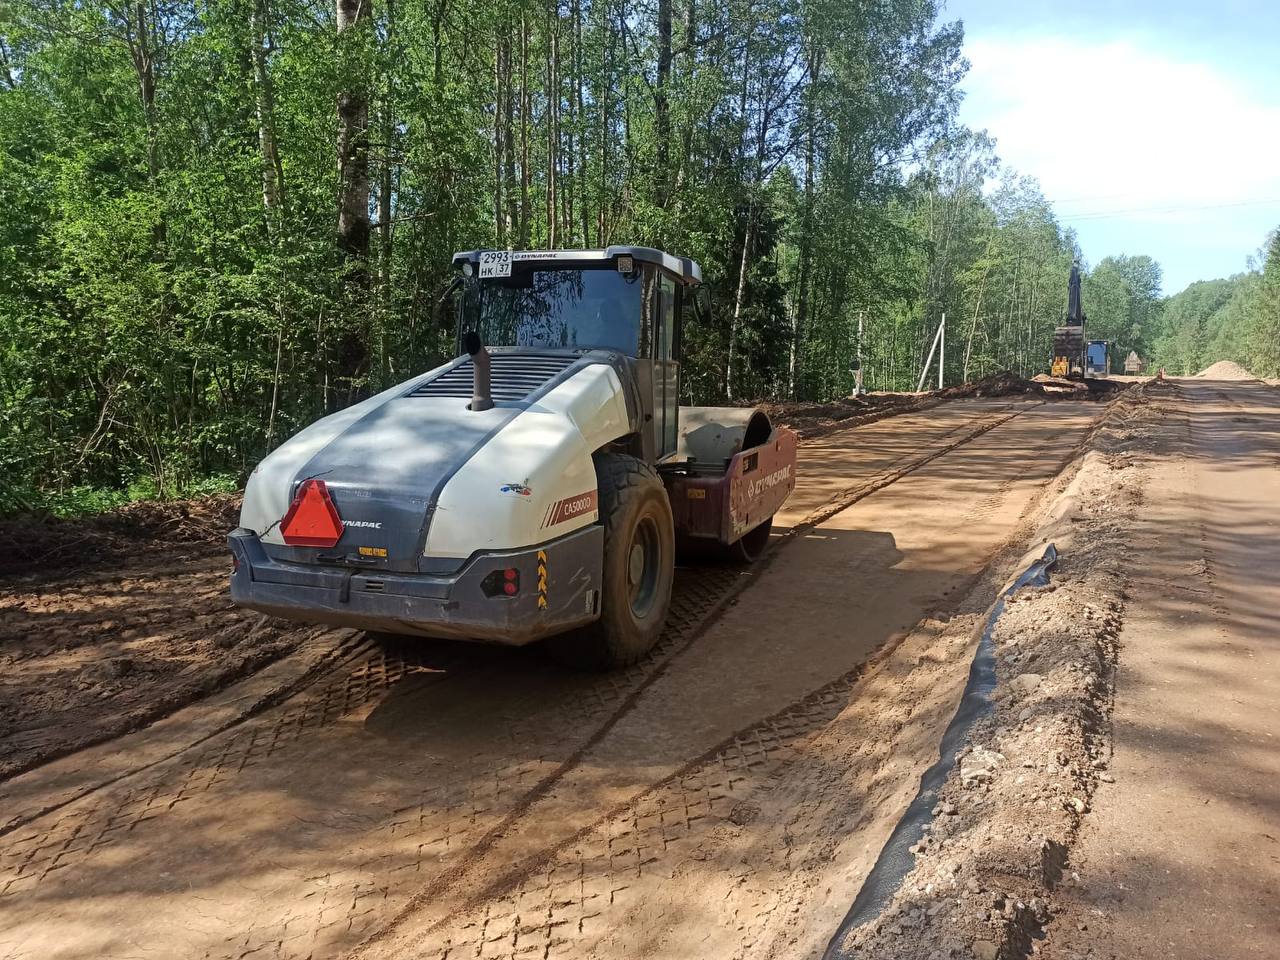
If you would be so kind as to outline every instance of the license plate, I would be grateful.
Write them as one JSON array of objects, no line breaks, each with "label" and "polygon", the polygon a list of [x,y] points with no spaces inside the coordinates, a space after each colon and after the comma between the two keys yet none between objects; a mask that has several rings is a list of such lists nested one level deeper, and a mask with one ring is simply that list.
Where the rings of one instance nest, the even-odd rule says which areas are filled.
[{"label": "license plate", "polygon": [[507,251],[485,251],[480,254],[480,267],[479,278],[509,277],[511,273],[511,253]]}]

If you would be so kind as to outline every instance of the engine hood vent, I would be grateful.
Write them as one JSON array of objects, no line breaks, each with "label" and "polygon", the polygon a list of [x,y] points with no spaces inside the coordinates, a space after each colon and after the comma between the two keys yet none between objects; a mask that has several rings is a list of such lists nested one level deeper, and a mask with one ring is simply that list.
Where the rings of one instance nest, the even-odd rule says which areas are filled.
[{"label": "engine hood vent", "polygon": [[[557,355],[536,355],[517,353],[492,353],[491,358],[491,396],[496,401],[521,401],[543,387],[579,361],[580,357]],[[474,372],[470,357],[428,381],[419,385],[405,396],[411,397],[441,397],[468,398],[472,396]]]}]

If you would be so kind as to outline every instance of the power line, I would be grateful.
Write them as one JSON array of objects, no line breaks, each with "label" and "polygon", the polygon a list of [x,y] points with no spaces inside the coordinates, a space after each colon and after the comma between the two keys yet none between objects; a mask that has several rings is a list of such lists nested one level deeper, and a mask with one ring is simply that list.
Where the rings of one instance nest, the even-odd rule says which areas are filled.
[{"label": "power line", "polygon": [[1061,219],[1073,221],[1109,219],[1140,214],[1152,214],[1175,213],[1257,206],[1280,205],[1280,197],[1259,199],[1226,203],[1161,207],[1135,208],[1124,210],[1100,211],[1077,214],[1060,213]]}]

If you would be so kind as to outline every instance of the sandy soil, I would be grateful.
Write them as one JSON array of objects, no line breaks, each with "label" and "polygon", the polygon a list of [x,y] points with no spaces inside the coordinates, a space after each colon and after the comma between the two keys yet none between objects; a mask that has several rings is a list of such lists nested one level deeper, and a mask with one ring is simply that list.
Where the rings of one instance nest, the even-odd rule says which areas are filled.
[{"label": "sandy soil", "polygon": [[1280,496],[1280,393],[1254,382],[1220,385],[1191,381],[1148,383],[1110,409],[1075,477],[1051,509],[1043,533],[1066,553],[1048,587],[1027,589],[1008,604],[996,631],[998,682],[993,713],[976,726],[940,797],[901,889],[883,913],[833,945],[826,957],[938,958],[943,957],[1141,960],[1273,957],[1280,938],[1280,847],[1274,787],[1280,776],[1275,745],[1280,659],[1274,628],[1280,593],[1275,567],[1280,529],[1274,506]]},{"label": "sandy soil", "polygon": [[1280,664],[1276,627],[1280,600],[1280,515],[1280,391],[1254,383],[1217,384],[1183,380],[1155,435],[1169,456],[1150,465],[1144,509],[1132,532],[1131,595],[1121,640],[1109,782],[1101,786],[1081,827],[1070,880],[1055,903],[1045,953],[1061,960],[1090,957],[1132,960],[1276,957],[1280,935],[1280,810],[1277,806]]},{"label": "sandy soil", "polygon": [[[0,545],[8,545],[5,563],[18,572],[0,575],[0,781],[52,759],[140,728],[294,652],[317,636],[317,630],[235,609],[227,599],[225,535],[238,516],[238,498],[220,495],[198,501],[136,505],[88,520],[42,521],[22,519],[0,522]],[[810,475],[781,520],[790,526],[842,494],[861,495],[953,444],[1018,412],[1015,401],[955,406],[926,415],[911,410],[919,398],[907,397],[904,403],[875,404],[875,414],[858,422],[864,426],[892,415],[903,417],[901,424],[858,434],[863,450],[857,484],[832,468],[830,454],[844,445],[815,439],[805,448],[803,471]],[[704,598],[735,578],[722,572],[699,570],[686,577],[690,597]],[[328,631],[329,654],[350,641],[351,631]],[[281,682],[287,685],[311,667],[310,659]],[[312,659],[325,657],[324,649],[307,651]]]},{"label": "sandy soil", "polygon": [[276,703],[213,726],[201,719],[212,703],[261,702],[239,692],[257,676],[154,727],[33,770],[4,784],[7,807],[24,811],[0,831],[0,956],[336,956],[355,950],[366,955],[581,956],[789,956],[821,949],[931,757],[963,682],[974,623],[992,593],[984,579],[994,559],[1024,533],[1025,517],[1102,411],[1101,406],[1009,398],[950,403],[805,444],[802,486],[782,523],[792,531],[754,575],[720,567],[683,571],[671,628],[653,657],[633,669],[602,677],[566,674],[531,651],[431,644],[354,648]]},{"label": "sandy soil", "polygon": [[201,546],[197,550],[157,548],[145,560],[123,565],[109,574],[10,581],[0,596],[0,780],[86,746],[138,728],[259,669],[294,650],[308,631],[232,607],[226,589],[227,563],[223,551]]},{"label": "sandy soil", "polygon": [[1225,381],[1240,381],[1257,379],[1249,371],[1233,361],[1218,361],[1198,373],[1196,377],[1202,379]]},{"label": "sandy soil", "polygon": [[[1143,383],[1105,405],[1014,395],[950,402],[831,433],[835,414],[815,412],[796,491],[760,569],[682,568],[671,627],[652,657],[633,669],[602,677],[567,674],[531,651],[416,643],[378,645],[351,631],[299,631],[227,611],[213,548],[181,532],[134,558],[140,538],[108,531],[93,574],[58,568],[5,585],[0,757],[0,957],[292,957],[817,958],[1269,958],[1280,940],[1276,720],[1280,456],[1280,393],[1218,363],[1199,379]],[[990,710],[974,725],[882,912],[832,940],[931,763],[958,703],[990,603],[1029,548],[1051,539],[1063,554],[1048,586],[1024,589],[1007,602],[994,631],[996,685]]]},{"label": "sandy soil", "polygon": [[0,522],[0,707],[0,782],[52,759],[139,728],[260,669],[295,650],[311,632],[233,608],[226,593],[227,562],[224,539],[238,512],[238,497],[216,496],[188,502],[136,504],[98,517],[74,520],[11,519]]},{"label": "sandy soil", "polygon": [[941,792],[923,838],[912,850],[914,861],[897,892],[879,917],[857,927],[832,945],[829,958],[866,957],[921,960],[938,957],[1014,958],[1038,952],[1085,813],[1100,782],[1109,780],[1109,719],[1129,553],[1126,534],[1141,510],[1143,481],[1142,459],[1159,453],[1150,432],[1166,413],[1168,385],[1148,384],[1113,404],[1060,493],[1048,506],[1034,540],[1054,543],[1062,556],[1047,587],[1026,587],[1007,602],[993,632],[997,683],[990,714],[977,722]]},{"label": "sandy soil", "polygon": [[95,516],[65,519],[46,517],[21,516],[0,520],[0,585],[8,581],[22,584],[59,572],[72,577],[78,572],[91,575],[116,565],[159,559],[178,565],[189,557],[209,555],[211,548],[223,548],[226,532],[236,525],[240,506],[240,495],[220,494],[187,501],[143,501]]},{"label": "sandy soil", "polygon": [[851,426],[866,424],[886,417],[932,409],[944,400],[1011,397],[1031,395],[1045,399],[1100,399],[1118,390],[1120,385],[1105,381],[1072,381],[1039,376],[1028,380],[1006,371],[977,380],[937,390],[909,393],[870,392],[858,397],[850,397],[828,402],[786,402],[761,404],[773,420],[791,427],[803,438],[816,437]]},{"label": "sandy soil", "polygon": [[760,404],[773,421],[790,427],[798,433],[802,439],[819,436],[848,427],[865,424],[906,412],[921,411],[937,406],[941,399],[927,393],[917,394],[881,393],[877,392],[825,402],[782,402]]}]

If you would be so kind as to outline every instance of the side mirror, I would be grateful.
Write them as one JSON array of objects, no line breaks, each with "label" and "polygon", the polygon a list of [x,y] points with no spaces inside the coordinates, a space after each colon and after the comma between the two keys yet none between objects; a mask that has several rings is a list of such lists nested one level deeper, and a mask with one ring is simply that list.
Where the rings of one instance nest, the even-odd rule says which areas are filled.
[{"label": "side mirror", "polygon": [[446,308],[447,304],[451,301],[457,290],[461,288],[463,281],[462,276],[455,276],[438,297],[435,304],[436,321],[440,329],[447,332],[453,329],[454,319]]},{"label": "side mirror", "polygon": [[704,286],[699,286],[696,290],[694,299],[695,311],[701,320],[708,321],[712,318],[712,303],[709,289]]}]

